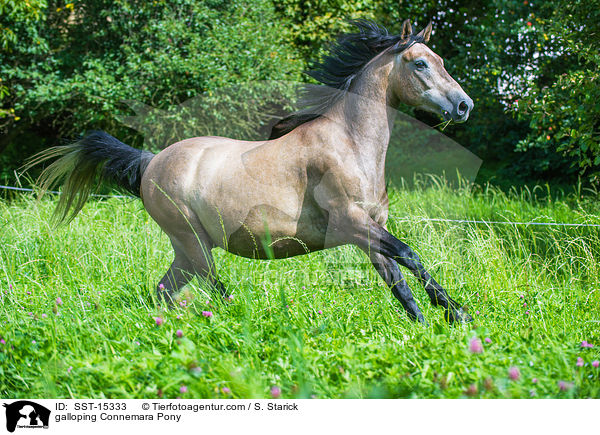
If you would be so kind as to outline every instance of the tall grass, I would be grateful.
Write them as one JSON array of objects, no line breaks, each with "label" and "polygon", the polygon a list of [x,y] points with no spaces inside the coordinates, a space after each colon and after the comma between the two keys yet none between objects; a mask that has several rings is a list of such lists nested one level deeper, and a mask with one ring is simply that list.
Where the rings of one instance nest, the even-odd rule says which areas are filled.
[{"label": "tall grass", "polygon": [[[431,307],[423,289],[411,276],[407,278],[430,326],[412,323],[359,250],[349,246],[285,260],[253,261],[214,250],[221,279],[235,296],[228,302],[192,283],[182,294],[175,310],[161,310],[154,296],[154,287],[173,259],[168,239],[146,214],[140,201],[117,199],[91,201],[70,225],[53,230],[49,222],[56,198],[47,198],[38,203],[28,195],[0,204],[0,338],[0,397],[114,397],[268,397],[272,385],[281,387],[283,397],[532,397],[600,397],[600,369],[591,364],[600,358],[600,228],[470,224],[427,221],[433,218],[589,223],[600,224],[598,197],[576,193],[554,197],[540,189],[505,192],[489,187],[453,190],[440,180],[413,189],[392,191],[390,231],[415,249],[431,272],[476,318],[473,324],[452,327],[443,322],[443,311]],[[483,340],[483,353],[472,353],[468,347],[474,337]],[[518,367],[520,378],[511,381],[508,368]],[[580,347],[583,340],[595,344],[594,348]],[[165,322],[157,327],[156,316]]]}]

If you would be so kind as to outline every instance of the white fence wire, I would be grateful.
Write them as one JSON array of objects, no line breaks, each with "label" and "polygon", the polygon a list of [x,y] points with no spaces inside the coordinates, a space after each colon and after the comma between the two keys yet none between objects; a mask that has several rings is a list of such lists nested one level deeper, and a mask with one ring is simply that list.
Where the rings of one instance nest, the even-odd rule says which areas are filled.
[{"label": "white fence wire", "polygon": [[[429,218],[411,219],[401,218],[390,216],[390,219],[397,222],[444,222],[451,223],[472,224],[495,225],[511,225],[534,226],[549,226],[572,227],[600,227],[600,224],[573,223],[551,222],[524,222],[502,221],[489,221],[479,220],[457,219]],[[34,189],[19,187],[0,185],[0,189],[10,190],[24,192],[34,192]],[[114,198],[135,199],[135,197],[127,195],[114,195],[92,194],[90,196],[105,198]],[[60,194],[58,191],[48,191],[45,193]]]}]

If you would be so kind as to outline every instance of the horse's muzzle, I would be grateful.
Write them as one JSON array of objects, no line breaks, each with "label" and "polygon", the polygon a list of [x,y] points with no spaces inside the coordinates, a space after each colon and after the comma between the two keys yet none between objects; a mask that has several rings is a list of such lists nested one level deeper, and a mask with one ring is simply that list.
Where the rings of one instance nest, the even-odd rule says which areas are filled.
[{"label": "horse's muzzle", "polygon": [[454,108],[452,112],[451,117],[454,122],[459,123],[465,122],[468,118],[470,113],[474,106],[472,99],[465,95],[466,98],[461,99],[458,103],[454,105]]}]

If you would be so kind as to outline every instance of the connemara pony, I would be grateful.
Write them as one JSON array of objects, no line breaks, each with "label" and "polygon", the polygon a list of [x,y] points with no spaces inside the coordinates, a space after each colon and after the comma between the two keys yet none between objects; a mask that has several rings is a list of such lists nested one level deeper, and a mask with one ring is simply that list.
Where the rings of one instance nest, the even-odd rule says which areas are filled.
[{"label": "connemara pony", "polygon": [[141,198],[147,211],[169,237],[174,250],[174,261],[157,286],[158,297],[171,303],[175,294],[195,276],[227,295],[215,272],[211,250],[216,246],[238,255],[253,258],[283,258],[347,244],[355,244],[367,254],[373,265],[412,319],[423,322],[424,318],[398,266],[404,266],[420,280],[434,305],[442,305],[448,321],[466,322],[472,319],[427,271],[414,251],[387,231],[388,203],[384,173],[385,158],[396,108],[402,103],[435,113],[448,121],[465,122],[474,102],[446,71],[442,59],[427,46],[432,30],[431,24],[415,35],[407,19],[400,35],[391,35],[383,28],[369,21],[355,21],[358,31],[341,35],[327,56],[314,65],[310,75],[337,92],[326,92],[310,109],[283,120],[273,131],[272,140],[255,142],[219,137],[195,137],[172,144],[157,154],[132,148],[103,132],[93,132],[73,144],[51,148],[33,157],[26,168],[57,157],[43,172],[39,181],[42,192],[63,181],[62,193],[55,214],[61,220],[70,220],[80,211],[100,176]]}]

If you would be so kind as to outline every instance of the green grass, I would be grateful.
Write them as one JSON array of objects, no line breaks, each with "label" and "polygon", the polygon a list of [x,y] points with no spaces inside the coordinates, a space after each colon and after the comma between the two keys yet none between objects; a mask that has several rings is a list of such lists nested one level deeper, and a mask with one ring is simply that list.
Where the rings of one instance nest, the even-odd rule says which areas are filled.
[{"label": "green grass", "polygon": [[[145,212],[140,201],[117,199],[90,202],[70,225],[54,230],[48,221],[56,200],[48,197],[38,204],[29,196],[0,204],[0,336],[6,343],[0,346],[0,398],[72,398],[231,397],[269,397],[272,385],[281,387],[283,397],[353,398],[382,397],[433,398],[465,397],[472,384],[472,397],[504,398],[537,397],[600,397],[600,370],[590,364],[600,358],[600,229],[440,223],[422,220],[429,217],[499,220],[600,223],[598,197],[573,195],[551,198],[542,190],[505,193],[492,188],[452,191],[441,182],[417,190],[393,191],[390,231],[413,247],[439,282],[446,286],[453,297],[468,306],[475,319],[473,324],[451,327],[444,322],[442,310],[431,307],[424,291],[412,276],[408,280],[430,326],[412,323],[358,249],[345,247],[286,260],[252,261],[214,250],[221,278],[235,297],[228,303],[192,284],[185,292],[187,306],[163,312],[157,305],[153,289],[173,258],[167,238]],[[469,341],[475,337],[492,339],[479,355],[469,352]],[[507,370],[514,365],[520,370],[520,379],[510,381]],[[596,344],[594,348],[581,348],[583,340]],[[584,367],[575,366],[578,356],[585,361]],[[202,311],[214,312],[213,318],[202,317]],[[160,327],[154,323],[157,316],[165,320]],[[558,382],[564,381],[568,387],[561,392]]]}]

